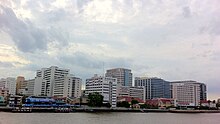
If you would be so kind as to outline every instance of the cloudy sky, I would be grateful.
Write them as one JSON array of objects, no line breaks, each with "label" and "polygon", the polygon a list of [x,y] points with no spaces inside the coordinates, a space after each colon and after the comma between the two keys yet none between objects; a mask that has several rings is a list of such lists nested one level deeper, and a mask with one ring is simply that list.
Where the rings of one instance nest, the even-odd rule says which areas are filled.
[{"label": "cloudy sky", "polygon": [[0,0],[0,77],[14,77],[22,75],[29,79],[35,77],[35,71],[43,67],[49,67],[53,65],[71,69],[71,73],[84,79],[93,76],[94,73],[103,74],[103,62],[105,69],[120,67],[130,68],[135,76],[149,76],[160,77],[168,81],[183,80],[194,80],[206,83],[208,86],[208,95],[210,99],[216,98],[220,97],[220,35],[220,0],[181,0],[177,1],[173,0],[78,0]]}]

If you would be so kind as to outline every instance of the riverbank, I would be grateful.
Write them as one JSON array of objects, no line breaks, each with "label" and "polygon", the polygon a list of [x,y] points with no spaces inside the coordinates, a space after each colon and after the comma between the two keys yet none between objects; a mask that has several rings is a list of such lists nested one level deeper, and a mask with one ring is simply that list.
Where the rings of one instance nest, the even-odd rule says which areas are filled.
[{"label": "riverbank", "polygon": [[0,112],[15,112],[19,113],[32,112],[37,112],[54,113],[62,113],[79,112],[85,112],[89,113],[98,112],[131,112],[146,113],[153,112],[166,113],[170,112],[168,113],[220,113],[220,110],[175,110],[157,109],[140,109],[122,108],[88,108],[24,108],[4,107],[0,107]]}]

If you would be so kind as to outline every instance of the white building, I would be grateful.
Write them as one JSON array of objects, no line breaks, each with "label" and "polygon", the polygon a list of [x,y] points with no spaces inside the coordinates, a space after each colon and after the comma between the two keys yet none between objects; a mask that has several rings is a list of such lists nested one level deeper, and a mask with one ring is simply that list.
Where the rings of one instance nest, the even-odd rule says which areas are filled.
[{"label": "white building", "polygon": [[39,95],[43,96],[47,96],[66,97],[75,97],[79,98],[81,95],[81,91],[82,79],[75,77],[74,76],[69,74],[70,69],[62,69],[55,66],[53,66],[49,68],[42,68],[42,69],[37,71],[37,74],[35,79],[34,90],[33,94],[36,96],[40,96]]},{"label": "white building", "polygon": [[41,77],[37,77],[35,78],[34,87],[34,94],[33,92],[34,96],[46,96],[46,80],[45,80]]},{"label": "white building", "polygon": [[77,77],[75,77],[71,75],[71,76],[66,77],[65,79],[65,83],[64,90],[65,88],[64,93],[64,97],[71,97],[80,98],[81,94],[82,79],[81,79]]},{"label": "white building", "polygon": [[146,100],[145,87],[143,86],[138,86],[140,87],[136,86],[119,86],[118,94],[119,98],[121,96],[126,96],[130,97],[139,98],[143,100],[144,101]]},{"label": "white building", "polygon": [[203,94],[204,91],[206,92],[206,90],[203,91],[201,90],[201,86],[205,84],[202,83],[199,83],[195,81],[178,81],[174,82],[171,82],[172,97],[175,99],[177,99],[177,104],[181,106],[198,106],[200,102],[203,98],[200,96],[203,96],[204,92]]},{"label": "white building", "polygon": [[[50,68],[42,68],[42,69],[37,71],[36,78],[42,78],[42,81],[44,82],[40,82],[41,88],[41,92],[43,92],[44,90],[45,94],[43,95],[48,96],[58,96],[62,97],[64,95],[65,79],[69,74],[70,69],[62,69],[55,66],[51,66]],[[37,85],[39,86],[38,83]]]},{"label": "white building", "polygon": [[35,79],[29,79],[31,80],[26,80],[27,84],[25,95],[31,96],[34,95],[34,91]]},{"label": "white building", "polygon": [[0,79],[0,88],[8,88],[10,96],[11,95],[15,95],[16,93],[16,79],[14,78],[9,77],[5,79],[4,78]]},{"label": "white building", "polygon": [[96,75],[93,75],[95,76],[89,79],[86,79],[86,88],[85,86],[86,95],[90,94],[88,93],[92,93],[96,92],[100,94],[104,97],[103,99],[103,103],[110,103],[112,107],[116,107],[117,101],[117,79],[115,78],[108,77],[104,77]]}]

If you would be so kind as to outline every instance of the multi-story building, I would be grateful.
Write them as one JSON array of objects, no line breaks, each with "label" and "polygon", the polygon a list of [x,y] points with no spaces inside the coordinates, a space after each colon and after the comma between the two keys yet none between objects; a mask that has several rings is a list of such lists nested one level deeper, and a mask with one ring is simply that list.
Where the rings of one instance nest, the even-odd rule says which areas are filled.
[{"label": "multi-story building", "polygon": [[35,83],[35,79],[29,79],[31,80],[26,80],[27,84],[25,91],[25,93],[24,94],[28,96],[30,96],[34,95],[34,89]]},{"label": "multi-story building", "polygon": [[206,95],[206,85],[204,83],[200,83],[195,81],[174,81],[176,82],[171,82],[172,96],[175,99],[177,99],[178,105],[183,106],[198,106],[201,100],[206,100],[207,96]]},{"label": "multi-story building", "polygon": [[34,96],[47,96],[46,89],[46,80],[43,79],[43,77],[37,77],[35,78],[34,87],[34,94],[33,92]]},{"label": "multi-story building", "polygon": [[64,95],[65,79],[69,74],[70,69],[62,69],[55,66],[51,66],[50,68],[42,68],[42,69],[37,71],[36,78],[41,78],[43,82],[39,82],[41,83],[41,93],[43,90],[45,94],[43,95],[48,96],[53,96],[62,97]]},{"label": "multi-story building", "polygon": [[67,97],[71,97],[80,98],[81,94],[81,91],[82,79],[79,78],[71,75],[71,76],[66,77],[65,82],[66,86],[65,84],[65,88],[66,90],[64,92],[64,96]]},{"label": "multi-story building", "polygon": [[33,88],[33,94],[37,96],[41,95],[42,96],[47,96],[52,97],[50,96],[61,97],[75,97],[79,98],[81,95],[81,91],[82,79],[72,76],[74,75],[69,74],[69,69],[62,69],[55,66],[53,66],[49,68],[44,68],[40,70],[38,70],[36,76]]},{"label": "multi-story building", "polygon": [[5,79],[4,78],[0,79],[0,88],[8,88],[10,96],[11,95],[15,95],[16,93],[16,79],[14,78],[9,77]]},{"label": "multi-story building", "polygon": [[135,98],[139,98],[144,101],[146,100],[146,94],[145,87],[143,86],[119,86],[118,95],[118,97],[125,96]]},{"label": "multi-story building", "polygon": [[18,76],[16,80],[16,94],[25,94],[26,89],[27,85],[27,82],[23,76]]},{"label": "multi-story building", "polygon": [[6,97],[9,96],[9,89],[7,88],[2,87],[1,89],[0,87],[0,96]]},{"label": "multi-story building", "polygon": [[106,77],[95,75],[93,75],[95,76],[89,79],[86,79],[86,85],[85,89],[86,95],[89,95],[89,93],[94,93],[96,92],[100,94],[104,97],[103,99],[103,103],[110,103],[112,107],[116,107],[117,99],[117,79],[115,78],[110,77]]},{"label": "multi-story building", "polygon": [[164,80],[160,78],[155,77],[151,78],[145,77],[136,77],[135,80],[135,86],[144,86],[145,88],[146,99],[161,98],[171,98],[170,86],[170,82]]},{"label": "multi-story building", "polygon": [[207,91],[206,84],[202,83],[198,83],[200,84],[200,92],[201,90],[200,95],[200,100],[207,100]]},{"label": "multi-story building", "polygon": [[111,69],[107,70],[105,76],[108,77],[112,77],[117,79],[117,83],[120,85],[125,86],[132,86],[132,74],[130,69],[120,68],[114,68],[116,69]]}]

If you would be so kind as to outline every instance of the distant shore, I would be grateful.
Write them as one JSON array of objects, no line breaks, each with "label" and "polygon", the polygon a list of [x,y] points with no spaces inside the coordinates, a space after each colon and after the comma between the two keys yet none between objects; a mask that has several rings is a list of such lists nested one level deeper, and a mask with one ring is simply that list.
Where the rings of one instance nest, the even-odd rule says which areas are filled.
[{"label": "distant shore", "polygon": [[37,112],[54,113],[62,113],[79,112],[85,112],[89,113],[98,112],[138,112],[142,113],[155,112],[163,112],[169,113],[167,112],[174,113],[220,113],[220,110],[175,110],[157,109],[140,109],[122,108],[88,108],[21,108],[15,107],[17,108],[9,107],[0,107],[0,112],[15,112],[19,113],[30,112]]}]

